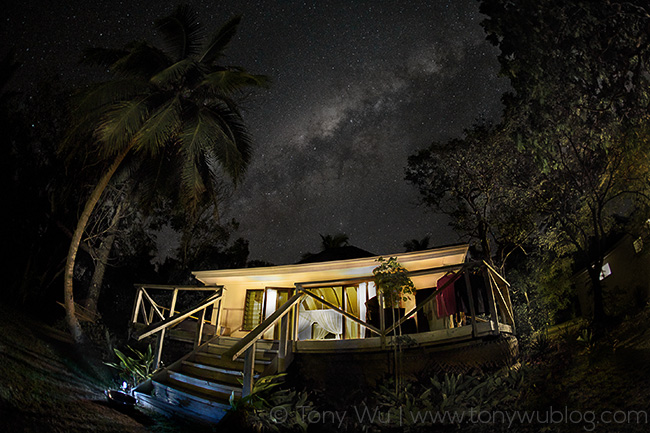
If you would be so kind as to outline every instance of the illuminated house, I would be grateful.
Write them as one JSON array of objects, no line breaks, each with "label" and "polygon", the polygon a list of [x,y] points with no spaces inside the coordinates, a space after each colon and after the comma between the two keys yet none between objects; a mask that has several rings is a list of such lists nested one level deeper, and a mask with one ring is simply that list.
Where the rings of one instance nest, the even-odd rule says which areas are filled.
[{"label": "illuminated house", "polygon": [[[373,279],[373,269],[378,266],[378,256],[325,262],[255,268],[197,271],[194,275],[204,286],[187,287],[139,285],[132,318],[134,337],[141,339],[157,336],[158,363],[166,337],[194,342],[193,350],[169,366],[158,371],[151,380],[135,388],[139,403],[167,412],[177,412],[180,405],[185,415],[218,421],[228,408],[228,398],[233,392],[236,397],[248,394],[256,377],[285,371],[313,380],[322,379],[328,383],[347,376],[327,369],[348,362],[347,369],[360,384],[373,382],[390,369],[385,355],[393,350],[397,334],[408,335],[409,346],[404,349],[406,369],[415,370],[436,364],[447,365],[467,363],[470,357],[480,356],[483,362],[508,363],[502,350],[493,360],[471,352],[473,346],[484,347],[489,342],[505,343],[508,355],[514,351],[514,323],[508,283],[485,263],[467,261],[468,245],[457,245],[423,251],[391,255],[407,270],[416,288],[415,295],[395,309],[387,309]],[[178,308],[180,297],[201,292],[204,297],[188,307]],[[418,354],[409,362],[409,352]],[[237,380],[243,374],[243,387]]]}]

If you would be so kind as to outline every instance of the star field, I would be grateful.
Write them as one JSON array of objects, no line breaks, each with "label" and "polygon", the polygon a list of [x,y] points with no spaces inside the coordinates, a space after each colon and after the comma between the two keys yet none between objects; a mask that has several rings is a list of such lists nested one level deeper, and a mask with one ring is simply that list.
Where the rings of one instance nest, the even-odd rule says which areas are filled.
[{"label": "star field", "polygon": [[[214,29],[236,13],[244,17],[237,36],[229,48],[226,63],[243,66],[251,72],[267,74],[274,80],[271,88],[243,102],[244,114],[254,138],[256,150],[245,180],[229,201],[227,216],[240,220],[240,235],[250,240],[251,258],[270,261],[278,264],[296,262],[305,251],[319,251],[319,234],[345,232],[354,245],[381,255],[403,251],[404,240],[431,235],[431,245],[458,242],[444,218],[417,206],[417,191],[402,179],[407,156],[434,141],[458,136],[480,118],[497,120],[501,112],[500,95],[507,90],[507,81],[498,77],[497,50],[485,41],[476,0],[448,1],[262,1],[258,2],[229,0],[215,2],[189,1],[201,15],[201,22]],[[63,80],[87,80],[92,72],[75,64],[85,46],[117,46],[134,39],[154,39],[151,22],[171,11],[177,3],[168,1],[115,2],[109,1],[84,2],[77,0],[64,4],[28,1],[12,6],[3,24],[4,45],[14,44],[25,71],[23,78],[27,87],[43,69]]]}]

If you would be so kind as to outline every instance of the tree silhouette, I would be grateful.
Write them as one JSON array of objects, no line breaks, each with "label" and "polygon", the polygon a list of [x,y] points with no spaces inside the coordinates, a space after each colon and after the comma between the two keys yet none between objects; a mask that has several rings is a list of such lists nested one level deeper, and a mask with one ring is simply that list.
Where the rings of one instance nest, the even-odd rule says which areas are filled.
[{"label": "tree silhouette", "polygon": [[179,6],[172,14],[156,21],[155,25],[163,40],[163,48],[158,48],[146,42],[133,42],[120,49],[93,48],[87,51],[84,62],[105,67],[113,75],[110,80],[90,87],[76,99],[74,123],[65,149],[73,155],[92,156],[103,162],[103,171],[87,200],[76,226],[68,254],[64,276],[64,295],[67,323],[76,341],[81,340],[81,330],[74,313],[73,280],[75,260],[80,241],[93,210],[113,176],[127,159],[139,159],[150,169],[146,190],[163,191],[177,195],[179,203],[192,213],[200,201],[206,195],[216,201],[218,179],[224,174],[236,184],[243,176],[251,155],[251,142],[235,100],[243,89],[267,85],[266,77],[250,74],[239,67],[219,66],[224,50],[235,34],[240,18],[233,18],[208,38],[204,38],[204,28],[197,23],[196,15],[187,6]]}]

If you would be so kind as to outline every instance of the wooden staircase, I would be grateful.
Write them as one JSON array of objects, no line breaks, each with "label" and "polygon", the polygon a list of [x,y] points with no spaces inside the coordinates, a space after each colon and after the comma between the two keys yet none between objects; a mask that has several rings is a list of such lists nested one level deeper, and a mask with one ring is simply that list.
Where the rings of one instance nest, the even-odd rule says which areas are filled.
[{"label": "wooden staircase", "polygon": [[[155,374],[152,379],[135,388],[134,395],[140,405],[170,416],[177,416],[191,420],[211,423],[220,421],[230,408],[229,399],[233,391],[236,398],[241,398],[244,358],[233,360],[222,355],[240,339],[228,337],[216,337],[162,371]],[[275,373],[277,363],[274,361],[278,353],[278,342],[271,340],[258,340],[255,349],[255,378]]]}]

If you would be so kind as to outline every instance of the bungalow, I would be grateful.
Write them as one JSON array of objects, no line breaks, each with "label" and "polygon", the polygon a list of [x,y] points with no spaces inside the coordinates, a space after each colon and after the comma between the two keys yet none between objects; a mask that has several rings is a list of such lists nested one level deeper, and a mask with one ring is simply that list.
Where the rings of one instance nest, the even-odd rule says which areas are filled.
[{"label": "bungalow", "polygon": [[[193,349],[180,359],[159,370],[151,379],[134,389],[140,404],[168,413],[180,413],[192,417],[217,422],[227,410],[229,395],[244,396],[251,392],[254,381],[261,376],[286,372],[322,385],[340,380],[372,383],[391,369],[390,356],[396,344],[403,346],[405,370],[410,372],[433,367],[457,367],[474,363],[502,365],[511,361],[516,351],[515,327],[508,283],[485,262],[468,262],[468,245],[455,245],[423,251],[391,255],[407,270],[416,290],[413,296],[394,308],[387,308],[372,273],[379,263],[376,256],[321,262],[254,268],[196,271],[193,276],[204,285],[191,287],[138,285],[131,323],[135,339],[156,337],[156,367],[160,363],[165,337],[193,342]],[[184,308],[178,308],[181,296],[197,299],[197,292],[207,296]],[[243,386],[236,380],[243,375]]]}]

